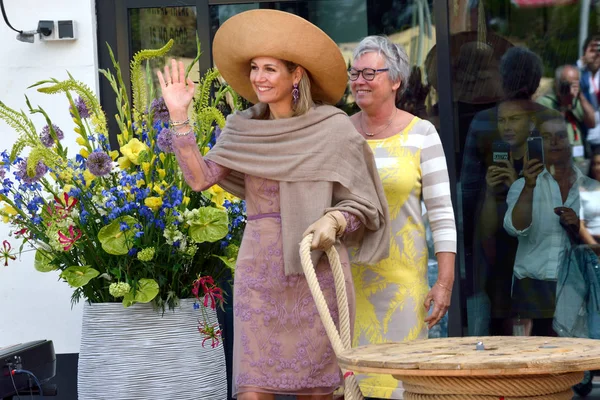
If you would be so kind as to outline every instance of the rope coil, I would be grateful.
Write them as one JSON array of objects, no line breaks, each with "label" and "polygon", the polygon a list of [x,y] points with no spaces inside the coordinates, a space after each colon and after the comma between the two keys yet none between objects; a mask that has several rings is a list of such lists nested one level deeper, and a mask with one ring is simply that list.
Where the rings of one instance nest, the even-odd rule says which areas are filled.
[{"label": "rope coil", "polygon": [[[349,309],[344,277],[341,263],[337,251],[333,245],[326,252],[333,274],[335,284],[339,318],[339,331],[334,322],[318,281],[311,258],[311,245],[314,234],[309,234],[303,238],[300,247],[300,254],[302,266],[309,287],[316,304],[318,311],[336,356],[344,350],[351,348],[351,343]],[[364,400],[355,376],[352,371],[342,370],[344,377],[344,400]]]}]

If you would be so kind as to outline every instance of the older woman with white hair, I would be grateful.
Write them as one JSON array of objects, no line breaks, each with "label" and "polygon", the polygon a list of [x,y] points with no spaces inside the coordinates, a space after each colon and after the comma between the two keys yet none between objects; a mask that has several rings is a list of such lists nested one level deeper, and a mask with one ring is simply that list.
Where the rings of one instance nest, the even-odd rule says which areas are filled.
[{"label": "older woman with white hair", "polygon": [[[439,135],[432,124],[396,107],[396,101],[406,88],[410,71],[408,56],[402,47],[381,36],[370,36],[363,39],[355,50],[349,76],[352,93],[361,111],[351,117],[356,128],[367,140],[374,153],[379,174],[383,184],[390,210],[390,257],[375,265],[353,264],[353,275],[356,293],[356,316],[353,345],[360,345],[427,338],[429,328],[439,322],[449,307],[454,278],[454,264],[456,249],[456,231],[446,161]],[[402,386],[390,376],[359,376],[361,388],[366,397],[402,399]],[[439,268],[437,281],[430,289],[427,278],[428,255],[421,199],[425,203],[432,232]]]}]

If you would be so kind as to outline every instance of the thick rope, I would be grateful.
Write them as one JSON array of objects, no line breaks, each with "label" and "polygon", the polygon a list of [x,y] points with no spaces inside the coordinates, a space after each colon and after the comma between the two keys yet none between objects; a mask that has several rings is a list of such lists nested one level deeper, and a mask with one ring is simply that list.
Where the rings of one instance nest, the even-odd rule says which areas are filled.
[{"label": "thick rope", "polygon": [[416,394],[404,391],[404,399],[407,400],[570,400],[574,397],[573,391],[570,389],[560,393],[542,395],[540,396],[531,396],[525,397],[519,396],[515,397],[511,396],[504,396],[494,395],[490,396],[482,395],[466,395],[462,394],[458,395],[436,395]]},{"label": "thick rope", "polygon": [[415,376],[400,376],[405,390],[413,394],[434,395],[466,395],[491,396],[501,393],[506,396],[520,397],[548,395],[564,392],[583,380],[583,372],[575,372],[555,375],[517,376],[474,378],[470,377],[437,377]]},{"label": "thick rope", "polygon": [[[351,347],[349,308],[342,266],[337,252],[334,246],[326,251],[332,271],[335,283],[338,308],[340,331],[336,327],[316,276],[315,270],[311,258],[311,250],[310,248],[314,234],[310,234],[304,237],[300,245],[300,253],[301,261],[305,276],[319,313],[321,319],[333,348],[336,355],[338,355],[343,351]],[[341,369],[344,376],[344,400],[364,400],[355,376],[353,372]]]}]

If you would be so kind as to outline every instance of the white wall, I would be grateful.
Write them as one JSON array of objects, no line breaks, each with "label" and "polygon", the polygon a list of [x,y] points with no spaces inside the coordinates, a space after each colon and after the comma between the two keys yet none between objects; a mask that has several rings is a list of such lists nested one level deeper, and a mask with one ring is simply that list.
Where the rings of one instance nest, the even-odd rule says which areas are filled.
[{"label": "white wall", "polygon": [[[45,95],[27,87],[38,81],[52,77],[62,80],[67,78],[67,70],[78,80],[84,82],[98,94],[96,22],[95,0],[66,0],[54,1],[32,0],[4,0],[9,23],[18,30],[35,30],[39,20],[75,20],[77,41],[53,42],[43,42],[36,38],[33,44],[16,41],[17,33],[9,29],[0,18],[0,101],[15,109],[26,109],[24,94],[28,96],[33,105],[39,105],[47,111],[53,120],[65,133],[64,143],[75,152],[76,147],[72,121],[68,111],[68,103],[64,95]],[[71,308],[70,299],[72,291],[67,284],[59,281],[56,273],[39,273],[33,267],[33,252],[29,252],[5,267],[0,263],[0,348],[8,345],[41,339],[53,340],[56,353],[78,353],[81,328],[81,304]],[[0,121],[0,151],[11,147],[18,136],[7,125]],[[0,221],[0,242],[8,238],[9,228]],[[36,114],[33,119],[39,130],[45,125],[42,115]]]}]

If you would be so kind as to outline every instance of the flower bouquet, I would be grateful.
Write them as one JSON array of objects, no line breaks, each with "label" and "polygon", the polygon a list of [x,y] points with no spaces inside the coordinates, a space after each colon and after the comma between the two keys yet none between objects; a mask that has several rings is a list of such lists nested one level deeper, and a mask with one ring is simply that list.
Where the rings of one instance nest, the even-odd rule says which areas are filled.
[{"label": "flower bouquet", "polygon": [[[196,297],[203,306],[214,308],[224,299],[219,284],[227,272],[233,269],[245,220],[243,202],[226,194],[218,186],[201,193],[193,192],[185,182],[173,153],[168,111],[155,89],[148,60],[165,56],[172,45],[172,40],[161,49],[140,51],[131,60],[132,103],[122,77],[120,66],[110,51],[115,69],[101,71],[114,90],[119,111],[115,117],[119,132],[112,140],[119,148],[111,146],[106,117],[94,92],[70,75],[66,81],[46,80],[32,85],[41,93],[65,95],[68,99],[77,143],[81,148],[73,158],[62,144],[65,133],[42,108],[34,107],[27,98],[29,114],[42,116],[47,124],[39,133],[28,113],[11,109],[0,101],[0,117],[20,135],[12,149],[1,154],[0,179],[0,214],[12,228],[12,241],[20,241],[18,252],[35,250],[35,269],[44,272],[58,270],[61,278],[74,288],[72,302],[84,299],[92,303],[121,302],[125,308],[137,303],[153,303],[158,309],[175,308],[182,298]],[[214,142],[214,130],[224,126],[224,109],[236,110],[240,104],[238,96],[227,86],[219,84],[217,70],[209,70],[198,84],[191,117],[199,146],[204,153]],[[199,330],[215,346],[219,340],[219,327],[200,323]],[[0,253],[6,262],[17,257],[10,241],[4,240]],[[188,68],[188,73],[199,59],[200,47],[198,42],[198,55]]]}]

